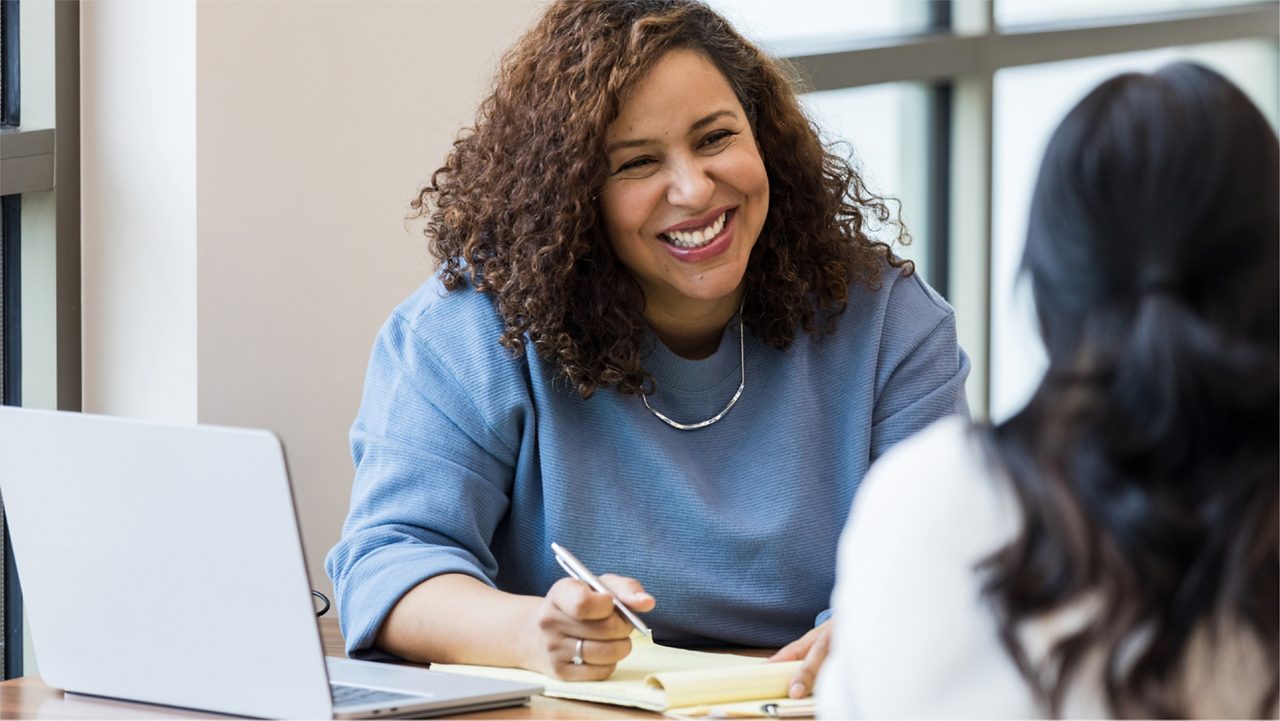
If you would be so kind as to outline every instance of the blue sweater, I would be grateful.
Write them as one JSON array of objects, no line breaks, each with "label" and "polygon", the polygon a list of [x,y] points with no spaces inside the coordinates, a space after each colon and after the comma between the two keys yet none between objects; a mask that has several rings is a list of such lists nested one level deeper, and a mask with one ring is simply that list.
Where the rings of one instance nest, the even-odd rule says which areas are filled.
[{"label": "blue sweater", "polygon": [[[535,353],[516,359],[497,342],[503,326],[490,297],[468,288],[449,293],[433,278],[394,311],[375,341],[360,410],[350,434],[356,474],[343,536],[326,559],[349,653],[368,652],[382,621],[403,594],[429,577],[460,572],[514,594],[543,595],[563,574],[548,546],[559,541],[597,573],[610,572],[638,578],[658,602],[646,620],[662,642],[780,646],[801,636],[827,607],[834,581],[837,543],[856,491],[870,464],[889,447],[943,416],[968,412],[963,390],[969,362],[957,344],[952,309],[920,279],[887,268],[879,291],[856,285],[835,332],[816,342],[803,333],[785,352],[768,347],[746,330],[746,387],[738,404],[717,424],[692,432],[672,429],[653,416],[638,398],[607,389],[584,401]],[[739,383],[739,336],[735,318],[713,356],[693,362],[657,343],[643,363],[657,381],[651,405],[678,421],[700,421],[722,410]]]}]

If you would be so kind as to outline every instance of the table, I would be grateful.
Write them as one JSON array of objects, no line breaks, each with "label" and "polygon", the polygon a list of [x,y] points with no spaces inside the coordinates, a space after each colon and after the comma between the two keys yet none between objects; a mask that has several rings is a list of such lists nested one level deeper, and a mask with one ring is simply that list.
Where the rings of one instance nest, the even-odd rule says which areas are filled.
[{"label": "table", "polygon": [[[215,714],[66,694],[43,683],[38,677],[29,676],[0,683],[0,719],[130,719],[217,718]],[[622,707],[534,696],[529,705],[451,716],[449,718],[482,719],[563,719],[644,719],[652,721],[662,718],[660,714]],[[323,647],[327,655],[345,656],[343,642],[335,615],[319,619]],[[734,652],[765,656],[767,651],[745,651],[739,649]]]}]

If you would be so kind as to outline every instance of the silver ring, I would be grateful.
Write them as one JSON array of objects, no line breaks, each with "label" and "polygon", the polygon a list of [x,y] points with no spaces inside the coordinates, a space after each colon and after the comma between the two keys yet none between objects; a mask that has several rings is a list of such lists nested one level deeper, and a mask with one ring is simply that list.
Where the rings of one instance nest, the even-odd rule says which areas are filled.
[{"label": "silver ring", "polygon": [[574,665],[582,665],[585,663],[583,657],[582,657],[584,641],[583,639],[577,639],[576,643],[574,656],[572,657],[571,662]]}]

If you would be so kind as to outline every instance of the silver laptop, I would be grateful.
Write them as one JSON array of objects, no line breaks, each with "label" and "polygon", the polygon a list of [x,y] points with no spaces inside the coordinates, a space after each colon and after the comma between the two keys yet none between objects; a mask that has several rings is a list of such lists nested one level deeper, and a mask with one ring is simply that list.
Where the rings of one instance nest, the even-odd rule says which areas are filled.
[{"label": "silver laptop", "polygon": [[268,431],[202,426],[177,426],[71,413],[0,408],[0,485],[40,674],[46,683],[70,692],[241,715],[276,718],[346,718],[449,714],[525,703],[541,687],[436,672],[419,668],[324,657],[280,439]]}]

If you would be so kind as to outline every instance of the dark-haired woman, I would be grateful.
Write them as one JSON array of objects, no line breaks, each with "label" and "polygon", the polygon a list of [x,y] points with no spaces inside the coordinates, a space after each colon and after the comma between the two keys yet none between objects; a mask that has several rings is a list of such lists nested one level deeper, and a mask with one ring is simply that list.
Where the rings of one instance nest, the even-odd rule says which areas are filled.
[{"label": "dark-haired woman", "polygon": [[685,0],[567,0],[556,3],[504,59],[492,93],[419,200],[433,250],[443,263],[437,275],[392,314],[376,342],[352,441],[357,476],[344,536],[327,559],[350,652],[386,651],[406,659],[519,666],[574,680],[606,678],[630,649],[629,627],[605,595],[565,576],[548,547],[558,541],[606,579],[626,604],[645,615],[659,642],[787,647],[779,658],[806,657],[795,694],[807,693],[828,626],[819,624],[834,581],[836,541],[868,464],[891,445],[941,417],[963,411],[967,362],[957,346],[951,309],[866,229],[889,214],[846,163],[825,151],[780,69],[705,6]]},{"label": "dark-haired woman", "polygon": [[819,681],[820,710],[827,717],[1274,717],[1277,713],[1280,540],[1277,505],[1280,423],[1279,147],[1273,129],[1239,89],[1216,73],[1196,65],[1178,63],[1150,75],[1126,74],[1103,83],[1069,113],[1050,141],[1034,194],[1023,267],[1030,280],[1050,363],[1041,385],[1023,411],[994,428],[974,428],[962,419],[946,419],[886,455],[869,474],[841,543],[832,654]]}]

